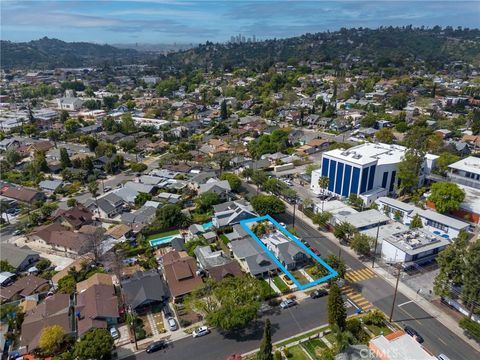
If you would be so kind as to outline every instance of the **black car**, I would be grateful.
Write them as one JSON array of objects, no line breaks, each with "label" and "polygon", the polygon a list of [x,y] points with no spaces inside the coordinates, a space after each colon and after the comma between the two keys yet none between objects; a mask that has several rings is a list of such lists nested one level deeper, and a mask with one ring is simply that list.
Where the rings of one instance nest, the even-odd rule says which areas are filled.
[{"label": "black car", "polygon": [[164,349],[167,347],[167,343],[164,341],[156,341],[149,345],[146,349],[146,353],[152,353],[162,349]]},{"label": "black car", "polygon": [[420,335],[416,330],[409,326],[405,326],[404,329],[407,334],[415,338],[415,340],[419,343],[423,343],[424,341],[423,337],[421,336]]},{"label": "black car", "polygon": [[324,289],[319,289],[317,290],[316,290],[310,294],[310,297],[313,299],[319,298],[328,295],[328,291]]}]

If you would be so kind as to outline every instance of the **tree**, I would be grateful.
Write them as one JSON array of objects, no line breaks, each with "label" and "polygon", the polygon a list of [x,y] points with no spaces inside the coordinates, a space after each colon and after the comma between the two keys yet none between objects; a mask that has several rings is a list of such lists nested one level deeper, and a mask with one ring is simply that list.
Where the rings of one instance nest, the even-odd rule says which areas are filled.
[{"label": "tree", "polygon": [[262,285],[258,279],[248,276],[243,277],[226,277],[220,282],[216,282],[212,280],[207,280],[204,288],[193,292],[186,300],[188,306],[198,312],[202,313],[205,317],[208,324],[219,328],[224,331],[246,328],[256,316],[262,300]]},{"label": "tree", "polygon": [[260,215],[264,215],[271,214],[269,215],[284,213],[286,209],[285,204],[278,197],[271,195],[256,195],[251,198],[251,204],[255,211]]},{"label": "tree", "polygon": [[428,200],[433,202],[437,211],[443,213],[453,211],[459,209],[460,205],[463,201],[465,197],[465,192],[457,184],[449,182],[440,182],[438,183],[434,183],[431,187],[431,194],[428,199]]},{"label": "tree", "polygon": [[69,198],[67,201],[67,206],[71,208],[71,207],[75,207],[77,204],[77,200],[74,198]]},{"label": "tree", "polygon": [[130,328],[131,333],[133,333],[135,347],[138,351],[137,336],[137,323],[139,319],[138,315],[133,311],[129,311],[127,314],[126,321]]},{"label": "tree", "polygon": [[365,234],[360,233],[356,233],[350,243],[350,247],[358,254],[364,255],[366,256],[370,255],[371,249],[374,239],[371,237]]},{"label": "tree", "polygon": [[75,132],[80,126],[80,124],[74,119],[69,119],[65,121],[64,126],[65,130],[69,133],[71,134]]},{"label": "tree", "polygon": [[60,349],[65,337],[65,333],[63,328],[59,325],[54,325],[47,327],[43,328],[39,340],[39,346],[45,353],[49,354],[53,354]]},{"label": "tree", "polygon": [[229,133],[229,129],[227,125],[225,123],[221,122],[214,127],[213,127],[211,131],[212,135],[219,136],[221,136]]},{"label": "tree", "polygon": [[100,217],[100,212],[99,210],[97,197],[98,195],[98,185],[96,181],[91,181],[87,186],[88,190],[92,196],[93,197],[94,197],[96,205],[97,213]]},{"label": "tree", "polygon": [[161,208],[156,211],[156,218],[150,225],[146,227],[146,233],[150,233],[149,234],[164,230],[169,229],[188,226],[190,222],[188,218],[184,215],[180,207],[176,205],[171,204],[167,204]]},{"label": "tree", "polygon": [[318,184],[320,188],[324,191],[328,188],[329,184],[329,178],[326,176],[321,176],[319,179]]},{"label": "tree", "polygon": [[260,348],[256,356],[256,360],[273,360],[271,332],[271,327],[270,320],[267,318],[265,321],[264,331],[262,341],[260,345]]},{"label": "tree", "polygon": [[3,272],[8,272],[15,273],[16,271],[16,269],[11,265],[10,264],[7,260],[0,260],[0,271]]},{"label": "tree", "polygon": [[325,212],[320,212],[313,215],[312,220],[314,223],[319,225],[325,228],[332,217],[332,215],[330,212],[324,211]]},{"label": "tree", "polygon": [[99,329],[93,329],[84,334],[80,340],[80,341],[75,344],[74,355],[76,359],[83,360],[97,359],[101,360],[110,358],[113,349],[114,341],[110,334],[106,329]]},{"label": "tree", "polygon": [[137,131],[135,123],[132,117],[131,113],[126,113],[122,115],[121,120],[120,126],[122,134],[129,134],[133,133]]},{"label": "tree", "polygon": [[68,152],[64,147],[60,148],[60,165],[62,169],[64,169],[72,166],[72,165]]},{"label": "tree", "polygon": [[423,156],[412,151],[407,150],[403,159],[398,165],[398,169],[397,176],[400,181],[399,192],[410,192],[413,188],[417,186],[419,182],[419,177],[421,169],[423,162]]},{"label": "tree", "polygon": [[45,217],[49,217],[58,207],[58,204],[54,203],[46,203],[42,205],[40,209],[41,214]]},{"label": "tree", "polygon": [[152,199],[152,195],[148,193],[143,192],[139,192],[135,198],[135,205],[140,206],[144,205],[146,202]]},{"label": "tree", "polygon": [[74,276],[70,275],[67,275],[63,277],[58,281],[58,286],[57,290],[59,293],[68,294],[72,294],[75,292],[76,286],[76,280]]},{"label": "tree", "polygon": [[310,177],[312,173],[312,172],[320,167],[318,164],[308,164],[305,169],[305,174],[309,175]]},{"label": "tree", "polygon": [[381,129],[375,133],[375,137],[379,142],[387,144],[392,144],[395,138],[393,132],[390,128],[383,128]]},{"label": "tree", "polygon": [[357,194],[353,193],[351,193],[348,199],[348,203],[353,207],[359,209],[363,208],[364,203],[362,199]]},{"label": "tree", "polygon": [[65,121],[69,118],[69,114],[68,111],[64,110],[61,110],[60,115],[60,121],[61,123],[65,123]]},{"label": "tree", "polygon": [[423,226],[421,218],[420,218],[419,214],[416,214],[412,219],[411,224],[410,222],[410,227],[411,229],[422,228]]},{"label": "tree", "polygon": [[130,163],[130,168],[133,172],[137,173],[141,173],[145,171],[149,167],[145,164],[140,162]]},{"label": "tree", "polygon": [[9,149],[4,153],[4,157],[5,159],[11,167],[15,167],[20,160],[21,158],[20,154],[15,150],[13,149]]},{"label": "tree", "polygon": [[236,174],[228,172],[225,172],[220,176],[220,180],[227,180],[229,184],[232,191],[237,191],[240,189],[241,185],[241,180]]},{"label": "tree", "polygon": [[342,222],[340,223],[335,225],[333,233],[335,237],[336,237],[342,241],[344,241],[349,242],[354,234],[357,232],[356,228],[351,224],[346,222]]},{"label": "tree", "polygon": [[225,100],[223,100],[221,104],[221,118],[222,120],[226,120],[228,117],[228,112],[227,105]]},{"label": "tree", "polygon": [[199,195],[195,200],[198,210],[202,212],[206,212],[212,209],[212,206],[218,204],[220,201],[220,196],[216,193],[212,191],[208,191]]},{"label": "tree", "polygon": [[462,158],[449,152],[442,152],[444,153],[440,154],[438,159],[437,160],[437,171],[441,174],[445,174],[448,169],[448,166],[453,163],[458,161]]},{"label": "tree", "polygon": [[401,110],[405,108],[407,104],[408,99],[406,94],[404,93],[399,93],[390,97],[389,102],[392,107],[397,110]]},{"label": "tree", "polygon": [[331,327],[337,325],[340,330],[344,331],[346,327],[346,319],[347,315],[342,295],[338,286],[335,282],[332,282],[329,293],[328,298],[328,302],[327,306],[328,312],[328,321]]}]

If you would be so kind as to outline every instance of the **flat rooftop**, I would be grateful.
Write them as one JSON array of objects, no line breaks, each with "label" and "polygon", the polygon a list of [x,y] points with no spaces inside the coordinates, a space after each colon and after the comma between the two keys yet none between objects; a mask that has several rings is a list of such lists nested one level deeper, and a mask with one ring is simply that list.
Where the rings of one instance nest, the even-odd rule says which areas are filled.
[{"label": "flat rooftop", "polygon": [[480,174],[480,158],[470,156],[464,159],[458,161],[448,166],[451,169],[465,171],[476,174]]},{"label": "flat rooftop", "polygon": [[351,214],[345,216],[340,213],[335,214],[336,219],[343,222],[347,222],[358,228],[356,229],[375,225],[381,223],[385,223],[390,221],[390,218],[383,213],[375,209],[371,209],[364,211]]},{"label": "flat rooftop", "polygon": [[413,255],[431,250],[439,247],[446,246],[451,242],[446,239],[430,233],[422,229],[409,230],[393,234],[383,240],[393,245],[404,252],[410,255]]},{"label": "flat rooftop", "polygon": [[[377,356],[381,359],[381,354],[376,353],[375,349],[383,354],[387,355],[389,359],[402,360],[410,360],[415,359],[420,360],[436,360],[437,358],[429,353],[412,337],[402,331],[399,331],[386,336],[381,335],[370,340],[370,349],[374,350]],[[393,353],[394,357],[388,355],[392,355]]]},{"label": "flat rooftop", "polygon": [[387,164],[394,164],[400,162],[405,153],[406,149],[405,147],[399,145],[378,143],[363,143],[365,144],[358,145],[345,150],[341,149],[336,149],[323,153],[326,155],[348,162],[359,165],[364,165],[376,162],[378,165]]}]

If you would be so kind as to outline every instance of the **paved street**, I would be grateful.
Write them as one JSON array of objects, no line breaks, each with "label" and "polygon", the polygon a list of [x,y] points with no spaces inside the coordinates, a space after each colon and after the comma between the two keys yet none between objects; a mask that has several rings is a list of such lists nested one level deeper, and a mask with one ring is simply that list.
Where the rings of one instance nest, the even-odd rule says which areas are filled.
[{"label": "paved street", "polygon": [[[163,359],[165,358],[179,360],[185,359],[222,360],[227,358],[230,354],[237,353],[244,353],[258,348],[263,332],[263,317],[259,321],[253,324],[247,330],[231,334],[225,336],[216,331],[202,338],[194,339],[190,337],[172,343],[167,350],[152,354],[141,353],[129,359]],[[264,315],[271,320],[272,326],[272,338],[274,342],[293,336],[298,333],[306,331],[327,323],[327,316],[326,311],[327,297],[317,299],[307,299],[303,301],[297,306],[289,309],[283,310],[276,308],[272,314]],[[348,309],[350,314],[353,313],[354,307]]]}]

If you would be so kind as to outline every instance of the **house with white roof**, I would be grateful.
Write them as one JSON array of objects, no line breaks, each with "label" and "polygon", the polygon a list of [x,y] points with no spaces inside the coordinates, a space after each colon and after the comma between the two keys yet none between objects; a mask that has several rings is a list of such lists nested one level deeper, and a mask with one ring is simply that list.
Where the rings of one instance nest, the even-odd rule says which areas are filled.
[{"label": "house with white roof", "polygon": [[252,218],[257,216],[249,202],[242,200],[236,200],[223,203],[213,206],[214,216],[212,220],[213,224],[217,229],[238,224],[242,220]]},{"label": "house with white roof", "polygon": [[449,179],[453,182],[478,189],[480,189],[480,158],[471,156],[464,159],[458,161],[448,166],[448,171],[447,175]]}]

